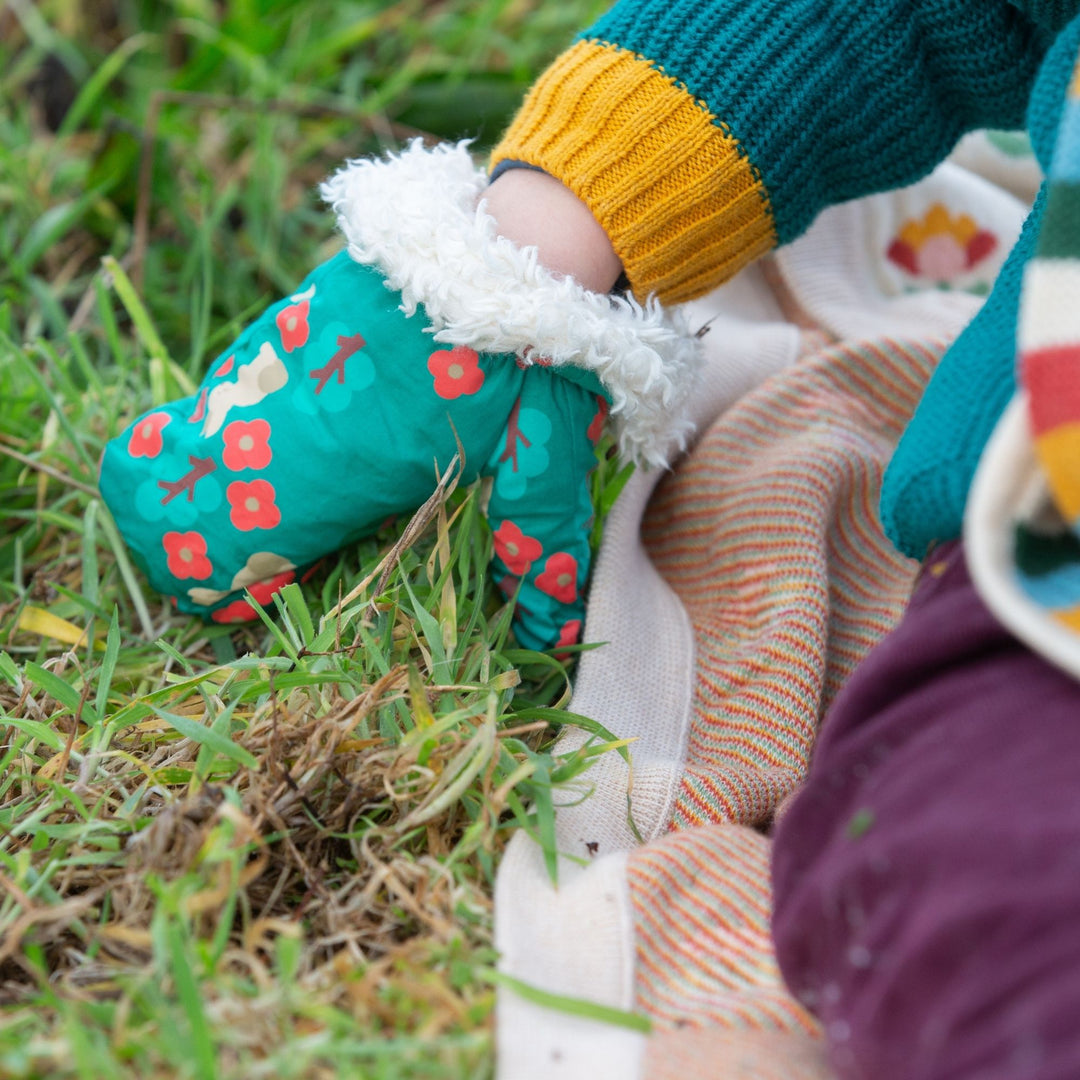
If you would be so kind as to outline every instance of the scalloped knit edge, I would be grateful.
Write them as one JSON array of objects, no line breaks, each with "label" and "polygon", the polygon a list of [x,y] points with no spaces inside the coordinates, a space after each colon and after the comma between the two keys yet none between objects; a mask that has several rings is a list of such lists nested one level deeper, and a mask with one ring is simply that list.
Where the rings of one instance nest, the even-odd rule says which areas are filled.
[{"label": "scalloped knit edge", "polygon": [[401,292],[401,309],[410,317],[421,304],[433,326],[435,340],[491,353],[513,353],[524,362],[572,365],[594,373],[612,397],[611,416],[622,457],[649,465],[666,465],[675,452],[684,449],[693,427],[687,416],[689,399],[700,369],[701,355],[680,314],[666,310],[653,300],[644,306],[631,298],[615,298],[589,291],[570,278],[558,278],[539,264],[536,248],[520,248],[498,234],[482,200],[487,178],[470,157],[466,142],[426,149],[418,138],[399,154],[349,161],[320,187],[323,198],[332,206],[353,260],[380,269],[389,287]]}]

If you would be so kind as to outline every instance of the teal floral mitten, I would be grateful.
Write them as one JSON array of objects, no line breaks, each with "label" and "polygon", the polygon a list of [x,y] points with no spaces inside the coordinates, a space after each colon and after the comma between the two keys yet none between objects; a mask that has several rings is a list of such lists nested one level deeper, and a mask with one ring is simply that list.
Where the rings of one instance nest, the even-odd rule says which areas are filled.
[{"label": "teal floral mitten", "polygon": [[658,465],[686,440],[684,410],[697,365],[692,341],[662,309],[590,293],[568,279],[557,279],[540,267],[534,254],[498,237],[481,201],[486,180],[463,145],[425,149],[418,142],[396,157],[350,162],[322,188],[337,215],[348,248],[313,271],[291,295],[270,308],[212,363],[196,394],[145,413],[105,449],[100,489],[131,551],[156,589],[174,598],[179,609],[222,623],[254,618],[246,593],[263,603],[318,559],[422,504],[461,444],[465,479],[494,478],[488,511],[495,540],[494,574],[506,595],[518,592],[515,631],[523,646],[545,648],[577,642],[583,623],[592,508],[587,477],[596,463],[593,447],[608,423],[613,425],[625,458]]}]

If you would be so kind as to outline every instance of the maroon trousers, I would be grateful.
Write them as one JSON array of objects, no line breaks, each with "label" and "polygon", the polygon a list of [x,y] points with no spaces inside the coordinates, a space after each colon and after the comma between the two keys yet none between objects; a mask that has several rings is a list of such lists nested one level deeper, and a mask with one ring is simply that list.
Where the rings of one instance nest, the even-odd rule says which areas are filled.
[{"label": "maroon trousers", "polygon": [[838,1076],[873,1080],[1080,1080],[1080,685],[1029,651],[999,626],[973,591],[959,544],[950,544],[928,560],[902,623],[860,666],[823,724],[807,782],[777,826],[774,853],[774,935],[780,966],[793,992],[823,1020]]}]

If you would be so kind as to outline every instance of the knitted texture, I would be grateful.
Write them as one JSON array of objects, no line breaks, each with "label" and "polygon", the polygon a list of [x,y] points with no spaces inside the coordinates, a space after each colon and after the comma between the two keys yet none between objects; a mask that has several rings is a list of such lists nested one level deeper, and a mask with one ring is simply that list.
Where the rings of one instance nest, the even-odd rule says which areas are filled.
[{"label": "knitted texture", "polygon": [[[508,132],[492,155],[492,166],[506,159],[525,160],[561,178],[588,206],[611,238],[635,294],[642,298],[654,293],[664,302],[679,302],[705,292],[716,281],[732,275],[744,262],[773,248],[776,238],[763,185],[736,141],[718,126],[717,118],[673,80],[644,59],[610,45],[581,41],[556,61],[534,86]],[[620,103],[609,117],[605,115],[614,101]]]},{"label": "knitted texture", "polygon": [[[730,825],[676,831],[629,854],[626,871],[635,915],[637,1007],[651,1017],[660,1030],[691,1025],[724,1033],[726,1046],[713,1048],[712,1060],[699,1075],[710,1075],[720,1059],[726,1067],[746,1058],[753,1062],[755,1080],[819,1080],[828,1074],[816,1050],[822,1034],[816,1021],[782,987],[770,936],[769,838],[754,830]],[[724,1070],[714,1075],[748,1075]]]},{"label": "knitted texture", "polygon": [[[524,833],[512,839],[499,871],[496,900],[496,943],[504,972],[548,991],[646,1014],[654,1024],[650,1037],[539,1007],[501,990],[497,1030],[500,1079],[623,1077],[652,1080],[722,1077],[726,1080],[826,1080],[825,1036],[778,981],[766,931],[771,902],[767,864],[768,828],[807,769],[820,716],[837,689],[904,608],[917,567],[889,546],[873,513],[882,470],[943,347],[933,339],[956,331],[964,316],[945,327],[939,320],[944,305],[970,312],[969,297],[939,289],[931,278],[904,299],[887,286],[887,240],[917,207],[967,205],[980,227],[990,224],[955,169],[947,169],[914,192],[870,199],[872,214],[836,207],[791,248],[805,258],[782,263],[776,297],[800,322],[839,320],[860,296],[893,337],[842,336],[841,344],[795,358],[798,339],[770,337],[779,314],[759,306],[765,276],[754,269],[689,312],[691,324],[712,320],[702,343],[707,359],[694,410],[701,437],[647,498],[656,473],[636,473],[610,512],[590,596],[586,640],[607,643],[583,655],[570,706],[632,742],[633,772],[615,755],[601,757],[590,772],[591,797],[559,811],[555,826],[562,859],[557,889],[548,881],[539,847]],[[848,266],[854,285],[799,308],[818,280],[814,251],[822,264]],[[1015,236],[1023,213],[1016,208],[999,237]],[[782,339],[790,366],[768,365]],[[838,261],[843,245],[864,256]],[[628,793],[638,838],[626,822]],[[889,291],[875,300],[872,285],[884,282]]]},{"label": "knitted texture", "polygon": [[[1023,269],[1035,251],[1042,224],[1046,198],[1040,196],[984,307],[943,358],[887,470],[882,489],[881,518],[891,540],[905,553],[921,559],[931,544],[956,538],[960,533],[967,496],[982,450],[1015,389],[1016,324]],[[1075,21],[1061,34],[1047,56],[1032,93],[1028,120],[1034,146],[1046,168],[1050,159],[1064,99],[1080,39],[1080,20]]]},{"label": "knitted texture", "polygon": [[1014,390],[1016,316],[1023,268],[1035,245],[1043,202],[1039,198],[985,305],[948,351],[937,368],[887,468],[882,486],[880,513],[886,533],[901,552],[920,560],[934,543],[956,538],[960,532],[965,501],[982,449]]},{"label": "knitted texture", "polygon": [[1027,265],[1023,278],[1018,326],[1019,378],[1025,393],[1019,400],[1026,403],[1027,434],[1057,515],[1029,499],[1030,505],[1016,508],[1014,555],[1018,580],[1028,597],[1071,631],[1080,631],[1080,479],[1080,317],[1075,300],[1080,290],[1080,62],[1074,59],[1048,177],[1046,207],[1035,253]]},{"label": "knitted texture", "polygon": [[[779,244],[795,238],[826,205],[913,182],[945,156],[965,129],[1019,126],[1039,61],[1052,40],[1052,33],[1005,2],[973,5],[963,0],[875,0],[851,5],[828,0],[701,0],[674,4],[667,0],[621,0],[544,74],[495,153],[495,161],[513,159],[542,167],[578,193],[596,214],[625,263],[635,292],[657,291],[664,299],[680,299],[703,293],[762,252],[767,222]],[[763,199],[752,223],[730,209],[747,207],[749,177]],[[703,137],[702,122],[715,126],[717,137]]]},{"label": "knitted texture", "polygon": [[823,206],[912,182],[945,156],[963,131],[980,126],[1017,127],[1022,121],[1030,87],[1051,36],[1023,18],[1009,4],[972,4],[965,0],[870,0],[851,4],[825,0],[776,0],[746,4],[745,0],[706,0],[690,5],[661,0],[623,0],[586,32],[586,38],[608,41],[650,59],[707,105],[739,142],[762,177],[770,198],[780,244],[801,233]]},{"label": "knitted texture", "polygon": [[885,542],[874,509],[884,465],[940,353],[919,344],[884,342],[825,351],[733,406],[674,475],[659,487],[642,533],[651,557],[682,601],[695,625],[698,676],[684,773],[672,825],[688,827],[719,819],[757,826],[770,820],[781,800],[798,784],[809,759],[819,716],[857,662],[897,620],[906,599],[914,568]]},{"label": "knitted texture", "polygon": [[1022,380],[1028,393],[1031,424],[1037,453],[1061,513],[1074,529],[1080,526],[1080,441],[1080,316],[1076,303],[1080,290],[1080,68],[1071,78],[1051,170],[1045,214],[1034,258],[1029,263],[1025,273],[1018,335]]},{"label": "knitted texture", "polygon": [[1012,4],[1035,21],[1053,31],[1057,31],[1063,28],[1077,13],[1077,7],[1076,0],[1011,0]]}]

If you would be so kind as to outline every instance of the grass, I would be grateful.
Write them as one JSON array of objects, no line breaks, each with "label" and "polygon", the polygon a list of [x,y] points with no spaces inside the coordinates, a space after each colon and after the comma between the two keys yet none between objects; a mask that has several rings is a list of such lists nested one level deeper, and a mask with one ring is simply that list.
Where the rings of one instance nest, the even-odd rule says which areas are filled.
[{"label": "grass", "polygon": [[[396,145],[413,131],[490,142],[537,71],[603,4],[502,0],[424,2],[141,0],[8,0],[0,9],[0,1075],[7,1077],[486,1077],[492,1073],[492,884],[500,851],[513,829],[529,829],[554,867],[553,824],[556,803],[584,795],[590,758],[622,748],[585,718],[568,714],[568,663],[515,648],[505,607],[485,576],[491,549],[480,485],[460,490],[451,474],[416,520],[329,559],[304,586],[287,586],[263,622],[235,630],[179,617],[143,586],[95,489],[102,445],[140,411],[189,390],[240,327],[336,248],[330,222],[311,192],[342,159]],[[557,757],[551,737],[565,723],[583,725],[594,737],[584,752]],[[605,460],[598,479],[608,502],[620,477]]]}]

